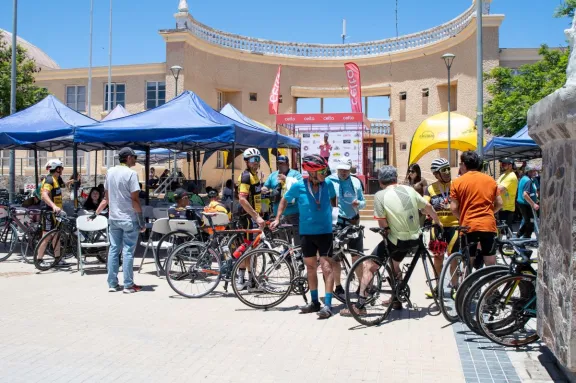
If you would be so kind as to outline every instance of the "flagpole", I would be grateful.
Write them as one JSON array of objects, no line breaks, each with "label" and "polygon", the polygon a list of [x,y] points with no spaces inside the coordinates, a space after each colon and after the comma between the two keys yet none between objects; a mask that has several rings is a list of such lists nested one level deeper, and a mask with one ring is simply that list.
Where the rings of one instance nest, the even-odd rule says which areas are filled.
[{"label": "flagpole", "polygon": [[[92,66],[93,44],[93,0],[90,0],[90,10],[89,33],[89,57],[88,78],[87,101],[87,113],[88,117],[91,117],[91,108],[92,86]],[[87,173],[89,176],[91,166],[90,165],[90,153],[88,153],[87,161]]]},{"label": "flagpole", "polygon": [[[17,10],[18,4],[17,0],[13,0],[13,20],[12,41],[11,72],[11,85],[10,108],[10,114],[16,113],[17,72]],[[15,179],[16,175],[15,164],[16,166],[15,150],[11,148],[9,158],[9,202],[14,202],[14,200],[16,189],[16,184]]]}]

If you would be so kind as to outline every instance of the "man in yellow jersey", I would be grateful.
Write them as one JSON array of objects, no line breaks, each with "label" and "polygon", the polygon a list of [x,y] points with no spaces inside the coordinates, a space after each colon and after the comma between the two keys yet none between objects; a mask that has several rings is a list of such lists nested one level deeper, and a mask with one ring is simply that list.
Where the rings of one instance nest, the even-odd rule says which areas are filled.
[{"label": "man in yellow jersey", "polygon": [[[437,181],[428,186],[424,190],[424,199],[430,203],[436,212],[443,227],[442,233],[436,228],[432,228],[429,249],[434,257],[434,267],[438,276],[442,272],[444,253],[449,255],[459,250],[460,244],[457,228],[459,224],[458,220],[451,211],[449,198],[450,194],[451,178],[451,169],[448,161],[443,158],[432,160],[431,170]],[[430,291],[425,294],[431,298],[432,297]]]},{"label": "man in yellow jersey", "polygon": [[[46,168],[49,172],[41,186],[41,199],[46,206],[48,213],[43,216],[42,224],[43,236],[56,227],[55,215],[59,215],[63,208],[62,193],[62,188],[65,184],[61,177],[63,170],[63,163],[57,159],[51,159],[46,163]],[[43,268],[48,266],[43,259],[48,241],[42,241],[38,249],[37,261]],[[60,257],[60,244],[55,235],[54,252],[56,258]],[[62,258],[56,266],[69,266]]]},{"label": "man in yellow jersey", "polygon": [[[239,200],[242,210],[240,214],[240,226],[245,229],[251,229],[257,226],[261,228],[265,227],[265,220],[260,216],[261,210],[261,193],[262,183],[259,178],[257,173],[260,167],[261,155],[260,151],[255,148],[249,148],[244,151],[243,156],[246,164],[246,168],[239,177]],[[246,288],[245,277],[246,269],[251,274],[249,262],[245,262],[240,268],[236,283],[240,290]],[[247,236],[247,243],[252,241],[254,236]],[[252,277],[247,279],[255,283]]]},{"label": "man in yellow jersey", "polygon": [[516,203],[516,198],[518,187],[518,179],[513,168],[514,161],[509,158],[505,158],[500,161],[502,173],[497,182],[499,191],[503,201],[503,208],[498,214],[500,220],[505,222],[511,230],[514,219]]}]

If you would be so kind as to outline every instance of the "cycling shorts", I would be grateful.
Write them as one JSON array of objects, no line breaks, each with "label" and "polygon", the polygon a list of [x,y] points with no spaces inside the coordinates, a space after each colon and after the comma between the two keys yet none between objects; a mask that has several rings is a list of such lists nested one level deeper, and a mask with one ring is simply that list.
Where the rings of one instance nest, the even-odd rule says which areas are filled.
[{"label": "cycling shorts", "polygon": [[333,236],[332,232],[327,234],[303,235],[300,236],[301,247],[302,253],[304,258],[312,257],[316,257],[317,253],[321,257],[327,256],[328,257],[332,257],[333,253]]},{"label": "cycling shorts", "polygon": [[[412,253],[416,253],[420,244],[420,240],[412,240],[406,241],[398,240],[396,246],[390,241],[384,240],[373,250],[372,255],[376,255],[380,258],[385,258],[389,255],[393,260],[397,262],[401,262],[408,254]],[[386,249],[386,243],[388,247]]]}]

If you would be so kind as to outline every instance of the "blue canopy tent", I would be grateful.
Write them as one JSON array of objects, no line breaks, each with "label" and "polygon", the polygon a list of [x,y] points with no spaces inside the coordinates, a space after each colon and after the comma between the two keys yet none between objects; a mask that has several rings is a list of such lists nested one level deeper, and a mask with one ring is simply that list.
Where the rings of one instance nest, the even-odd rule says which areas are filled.
[{"label": "blue canopy tent", "polygon": [[71,136],[75,127],[94,124],[98,122],[71,109],[59,101],[56,97],[49,95],[41,101],[32,106],[0,120],[0,148],[17,148],[40,149],[50,151],[60,150],[71,146]]},{"label": "blue canopy tent", "polygon": [[528,128],[527,126],[518,131],[513,137],[495,137],[483,148],[484,160],[491,161],[507,157],[517,160],[527,160],[541,157],[541,148],[532,140],[528,134]]},{"label": "blue canopy tent", "polygon": [[202,149],[221,149],[233,146],[237,148],[258,147],[277,147],[277,133],[256,128],[235,121],[217,112],[209,106],[194,93],[186,90],[180,96],[161,106],[147,111],[114,120],[102,122],[96,125],[80,127],[75,130],[74,139],[79,149],[88,150],[107,148],[119,148],[125,146],[143,149],[147,147],[160,148],[166,148],[182,151]]}]

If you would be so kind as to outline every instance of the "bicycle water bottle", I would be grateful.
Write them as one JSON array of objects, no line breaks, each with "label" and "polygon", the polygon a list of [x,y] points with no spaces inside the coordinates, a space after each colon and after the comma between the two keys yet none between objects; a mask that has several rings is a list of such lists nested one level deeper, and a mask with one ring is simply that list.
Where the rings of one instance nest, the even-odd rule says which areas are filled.
[{"label": "bicycle water bottle", "polygon": [[231,257],[231,253],[229,247],[227,245],[223,245],[222,248],[222,252],[224,255],[224,259],[230,259]]},{"label": "bicycle water bottle", "polygon": [[245,243],[241,243],[243,244],[237,248],[235,252],[234,250],[233,257],[236,259],[238,259],[244,252],[247,248],[249,246]]}]

